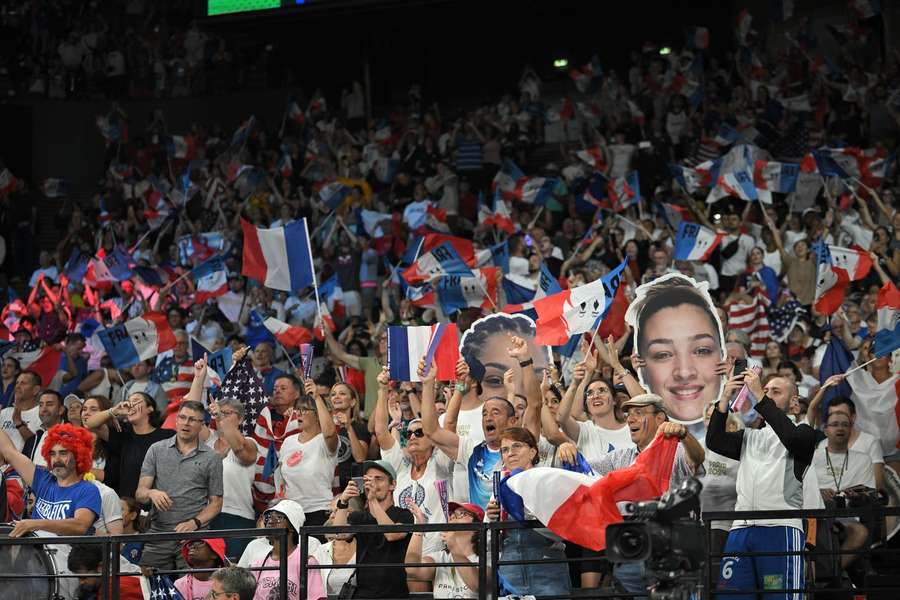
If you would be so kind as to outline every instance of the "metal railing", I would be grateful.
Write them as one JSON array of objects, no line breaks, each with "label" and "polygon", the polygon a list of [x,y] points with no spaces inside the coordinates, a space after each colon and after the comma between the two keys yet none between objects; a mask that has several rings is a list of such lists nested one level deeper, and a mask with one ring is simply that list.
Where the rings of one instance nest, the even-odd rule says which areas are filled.
[{"label": "metal railing", "polygon": [[[808,593],[813,591],[812,580],[808,577],[804,588],[717,590],[718,573],[712,569],[715,561],[724,557],[782,556],[799,555],[808,561],[814,554],[805,549],[795,552],[714,552],[711,547],[712,523],[716,521],[813,518],[826,522],[843,517],[858,517],[862,520],[900,515],[900,508],[862,507],[864,508],[781,511],[705,512],[703,516],[707,545],[706,558],[699,591],[702,598],[723,597],[751,593]],[[475,548],[478,558],[478,598],[497,599],[498,587],[496,572],[504,565],[571,563],[599,560],[597,556],[577,558],[526,560],[503,560],[500,551],[502,533],[507,530],[545,528],[541,523],[533,522],[443,523],[412,525],[359,525],[351,527],[354,534],[415,533],[469,531],[475,533]],[[122,573],[118,567],[122,544],[138,541],[145,543],[196,540],[214,537],[225,538],[278,537],[283,548],[287,546],[288,530],[284,528],[269,529],[240,529],[183,533],[153,533],[109,536],[87,536],[0,538],[0,547],[12,545],[81,544],[89,543],[103,545],[101,572],[93,574],[55,574],[55,578],[101,577],[102,590],[110,590],[110,600],[119,600],[119,578],[138,573]],[[307,597],[310,570],[335,568],[332,564],[310,565],[308,561],[310,537],[349,532],[346,526],[310,526],[300,528],[298,548],[302,556],[298,575],[300,600]],[[473,563],[389,563],[366,560],[364,564],[348,563],[340,565],[339,569],[375,569],[417,567],[463,567]],[[580,590],[565,596],[541,596],[541,598],[629,598],[633,595],[610,587],[591,590]],[[279,570],[279,598],[288,598],[288,556],[283,552],[279,554],[278,566],[252,567],[255,572]],[[836,556],[855,554],[870,557],[875,555],[900,554],[898,550],[873,548],[850,552],[838,549],[815,551],[818,556]],[[855,593],[892,593],[900,598],[900,587],[866,587],[854,588]],[[0,573],[0,580],[47,578],[48,575]],[[164,575],[207,572],[211,569],[155,570]]]}]

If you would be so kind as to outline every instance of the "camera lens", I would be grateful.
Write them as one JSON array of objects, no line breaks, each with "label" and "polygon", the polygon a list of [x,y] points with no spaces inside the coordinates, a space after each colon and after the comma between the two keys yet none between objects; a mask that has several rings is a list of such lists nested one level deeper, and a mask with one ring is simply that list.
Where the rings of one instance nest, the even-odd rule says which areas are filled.
[{"label": "camera lens", "polygon": [[630,560],[636,559],[644,554],[647,541],[646,536],[643,531],[628,529],[623,531],[618,540],[619,550],[623,559]]}]

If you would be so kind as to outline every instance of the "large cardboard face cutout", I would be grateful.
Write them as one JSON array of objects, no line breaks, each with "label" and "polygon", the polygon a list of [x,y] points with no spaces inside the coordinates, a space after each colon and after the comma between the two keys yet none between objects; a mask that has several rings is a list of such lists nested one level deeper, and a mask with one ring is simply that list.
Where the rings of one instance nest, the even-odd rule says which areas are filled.
[{"label": "large cardboard face cutout", "polygon": [[528,344],[535,364],[531,366],[539,377],[549,364],[549,348],[537,345],[534,340],[536,326],[533,320],[527,316],[496,313],[477,320],[462,334],[460,342],[460,353],[469,366],[472,377],[481,384],[480,400],[485,401],[492,398],[508,399],[503,382],[503,377],[506,370],[511,369],[516,373],[517,389],[516,394],[525,397],[518,360],[509,356],[508,350],[512,336],[522,337]]},{"label": "large cardboard face cutout", "polygon": [[705,408],[718,398],[724,378],[716,373],[717,367],[724,358],[724,339],[722,325],[705,283],[698,283],[691,278],[680,274],[668,274],[637,288],[635,298],[626,312],[625,320],[634,330],[634,347],[643,364],[637,371],[641,384],[651,392],[661,396],[671,419],[691,423],[702,419]]}]

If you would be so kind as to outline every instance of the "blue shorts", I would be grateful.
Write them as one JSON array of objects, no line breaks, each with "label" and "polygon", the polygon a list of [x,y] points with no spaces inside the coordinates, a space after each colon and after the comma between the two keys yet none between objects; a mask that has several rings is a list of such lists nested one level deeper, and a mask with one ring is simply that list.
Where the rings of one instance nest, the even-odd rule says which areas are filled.
[{"label": "blue shorts", "polygon": [[775,556],[733,556],[729,553],[752,552],[791,552],[802,551],[805,546],[805,535],[801,530],[787,526],[767,527],[756,526],[730,530],[724,549],[717,589],[733,591],[746,591],[745,594],[730,594],[720,596],[731,600],[756,600],[760,598],[767,600],[801,600],[804,592],[755,593],[755,589],[801,589],[805,587],[805,557],[801,555]]}]

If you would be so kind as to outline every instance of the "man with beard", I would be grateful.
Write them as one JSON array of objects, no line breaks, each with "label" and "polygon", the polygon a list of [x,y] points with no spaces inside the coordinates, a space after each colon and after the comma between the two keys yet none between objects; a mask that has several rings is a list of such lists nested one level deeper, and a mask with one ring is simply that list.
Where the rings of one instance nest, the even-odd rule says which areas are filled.
[{"label": "man with beard", "polygon": [[83,474],[91,470],[93,439],[89,431],[66,424],[53,426],[47,433],[42,452],[44,459],[51,468],[37,467],[17,450],[5,432],[0,432],[0,452],[7,463],[13,466],[27,486],[31,487],[35,495],[35,503],[30,518],[16,522],[9,537],[20,537],[28,533],[39,530],[62,536],[77,536],[93,533],[93,524],[101,512],[101,502],[99,490],[91,483],[82,479]]}]

